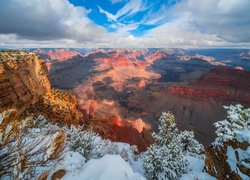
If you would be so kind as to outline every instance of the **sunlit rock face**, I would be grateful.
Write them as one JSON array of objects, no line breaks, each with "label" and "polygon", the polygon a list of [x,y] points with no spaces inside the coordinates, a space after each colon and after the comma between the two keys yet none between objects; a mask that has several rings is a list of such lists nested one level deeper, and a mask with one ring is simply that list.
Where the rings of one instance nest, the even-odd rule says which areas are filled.
[{"label": "sunlit rock face", "polygon": [[0,106],[0,111],[3,111],[4,109],[12,107],[20,109],[20,113],[31,104],[37,102],[40,96],[45,94],[50,91],[51,87],[48,75],[48,71],[44,61],[33,53],[16,51],[1,51],[0,54],[1,61],[0,62],[0,87],[1,91],[0,100],[1,105]]},{"label": "sunlit rock face", "polygon": [[87,122],[87,127],[85,128],[90,128],[90,127],[96,132],[102,136],[103,138],[118,142],[123,142],[128,143],[132,145],[136,145],[139,151],[140,152],[145,151],[148,146],[153,142],[152,137],[149,131],[145,128],[145,124],[140,120],[133,122],[130,121],[125,119],[121,119],[121,117],[117,115],[114,116],[109,118],[93,118],[95,119],[90,121],[92,122]]}]

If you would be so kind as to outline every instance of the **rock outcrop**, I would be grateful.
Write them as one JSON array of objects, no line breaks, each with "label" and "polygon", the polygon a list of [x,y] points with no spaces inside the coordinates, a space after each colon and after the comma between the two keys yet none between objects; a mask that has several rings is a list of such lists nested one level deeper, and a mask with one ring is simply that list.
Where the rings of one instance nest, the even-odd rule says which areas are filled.
[{"label": "rock outcrop", "polygon": [[221,146],[212,145],[210,146],[206,149],[205,160],[205,171],[219,180],[226,180],[224,179],[233,180],[238,180],[245,179],[250,177],[250,161],[249,157],[250,149],[250,144],[247,142],[232,141],[225,143]]},{"label": "rock outcrop", "polygon": [[28,52],[24,51],[18,51],[11,50],[7,51],[1,51],[0,54],[0,111],[1,112],[9,108],[14,108],[18,110],[18,114],[29,115],[44,115],[47,119],[58,123],[70,125],[70,124],[79,125],[77,124],[83,125],[83,117],[82,113],[78,110],[76,97],[68,92],[51,89],[50,81],[48,75],[48,70],[46,65],[44,61],[39,57],[33,53]]},{"label": "rock outcrop", "polygon": [[20,113],[27,108],[31,104],[37,102],[40,96],[45,94],[51,90],[50,82],[48,76],[48,71],[44,61],[33,53],[26,52],[22,51],[1,51],[0,54],[0,112],[8,108],[15,108],[20,109]]}]

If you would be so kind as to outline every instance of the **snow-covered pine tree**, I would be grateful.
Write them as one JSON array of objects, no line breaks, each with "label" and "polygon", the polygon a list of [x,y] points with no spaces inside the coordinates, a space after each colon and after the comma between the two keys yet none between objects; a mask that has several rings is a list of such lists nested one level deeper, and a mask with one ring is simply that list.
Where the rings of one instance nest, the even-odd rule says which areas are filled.
[{"label": "snow-covered pine tree", "polygon": [[64,130],[67,136],[67,144],[69,147],[71,151],[79,152],[80,154],[88,160],[91,159],[91,154],[93,150],[95,145],[95,141],[98,139],[98,135],[93,132],[92,130],[88,131],[83,131],[83,129],[81,126],[77,127],[76,127],[72,125],[68,128],[69,127],[64,127]]},{"label": "snow-covered pine tree", "polygon": [[171,113],[166,113],[164,112],[160,118],[159,133],[157,134],[152,134],[155,139],[155,144],[151,145],[146,152],[144,152],[141,156],[146,175],[150,179],[164,180],[167,179],[179,179],[181,176],[183,174],[189,170],[188,162],[184,157],[182,150],[182,146],[178,140],[178,129],[177,129],[174,117]]},{"label": "snow-covered pine tree", "polygon": [[67,141],[66,143],[71,151],[79,152],[82,156],[86,158],[86,160],[95,159],[96,159],[100,158],[106,154],[118,154],[125,160],[131,163],[134,159],[135,155],[134,155],[137,150],[138,149],[133,146],[125,146],[124,145],[122,149],[119,148],[118,143],[112,142],[110,140],[106,140],[102,139],[99,135],[95,133],[91,130],[85,130],[80,126],[78,127],[73,126],[69,127],[64,127],[63,129],[67,136]]},{"label": "snow-covered pine tree", "polygon": [[231,105],[229,106],[224,106],[224,107],[227,111],[227,119],[214,123],[215,126],[217,130],[216,131],[217,137],[215,143],[221,144],[228,141],[233,140],[237,138],[236,135],[239,134],[245,130],[248,132],[250,129],[250,108],[244,110],[242,105]]},{"label": "snow-covered pine tree", "polygon": [[177,142],[178,140],[179,144],[182,148],[182,152],[190,155],[193,156],[201,155],[204,151],[204,146],[201,144],[195,139],[194,138],[194,132],[185,130],[185,131],[180,132],[177,137]]},{"label": "snow-covered pine tree", "polygon": [[159,120],[160,124],[158,128],[159,130],[159,132],[157,134],[155,133],[152,134],[154,139],[156,143],[156,144],[161,145],[166,145],[172,142],[174,137],[177,137],[178,135],[178,130],[176,125],[174,116],[170,113],[163,112]]}]

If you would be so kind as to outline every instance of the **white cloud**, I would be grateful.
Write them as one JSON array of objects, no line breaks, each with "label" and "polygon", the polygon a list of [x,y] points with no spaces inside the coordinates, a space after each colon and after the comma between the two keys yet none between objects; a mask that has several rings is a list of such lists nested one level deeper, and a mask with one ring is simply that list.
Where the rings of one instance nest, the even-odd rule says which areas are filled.
[{"label": "white cloud", "polygon": [[116,16],[112,14],[107,11],[103,10],[100,6],[98,6],[99,10],[99,12],[105,14],[108,19],[108,20],[113,21],[117,21],[117,17]]},{"label": "white cloud", "polygon": [[186,0],[179,4],[175,9],[178,16],[188,16],[188,22],[190,27],[199,31],[206,34],[213,34],[218,36],[227,41],[234,42],[250,42],[250,31],[249,33],[250,25],[250,0],[205,0],[201,1],[193,0]]},{"label": "white cloud", "polygon": [[99,8],[99,12],[105,14],[109,20],[116,21],[120,19],[124,19],[128,17],[130,17],[141,11],[143,11],[147,9],[146,5],[144,4],[143,0],[130,0],[129,2],[125,4],[122,8],[118,10],[116,14],[113,14],[107,11],[106,11],[100,7]]},{"label": "white cloud", "polygon": [[123,0],[110,0],[112,3],[113,4],[119,3],[125,1]]}]

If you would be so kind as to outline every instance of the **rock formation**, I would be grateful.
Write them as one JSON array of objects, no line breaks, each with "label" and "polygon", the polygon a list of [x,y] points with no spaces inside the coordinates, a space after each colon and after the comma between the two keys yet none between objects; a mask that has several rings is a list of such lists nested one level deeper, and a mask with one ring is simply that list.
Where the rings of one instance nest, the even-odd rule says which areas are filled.
[{"label": "rock formation", "polygon": [[225,179],[232,180],[241,180],[243,176],[244,177],[248,178],[250,177],[249,156],[249,152],[250,146],[249,142],[229,141],[231,142],[224,143],[222,146],[214,145],[209,146],[206,150],[205,159],[205,171],[206,171],[211,175],[215,177],[219,180],[227,180]]},{"label": "rock formation", "polygon": [[39,98],[40,96],[45,94],[50,91],[50,82],[48,76],[48,71],[44,61],[33,53],[14,51],[1,51],[0,54],[0,99],[0,112],[7,108],[16,108],[20,109],[20,113],[31,104],[35,103]]},{"label": "rock formation", "polygon": [[75,51],[71,50],[63,49],[55,49],[46,51],[42,49],[38,49],[34,51],[36,53],[43,58],[55,61],[62,62],[60,61],[65,61],[77,55],[79,55],[79,53]]},{"label": "rock formation", "polygon": [[132,145],[136,145],[138,148],[139,152],[145,151],[146,149],[153,141],[151,134],[151,132],[147,130],[144,126],[144,123],[140,120],[136,121],[136,123],[121,119],[120,116],[116,115],[117,116],[110,117],[109,119],[99,118],[94,118],[85,123],[86,127],[85,128],[89,129],[91,128],[105,139],[110,139],[111,141],[118,142],[124,142]]},{"label": "rock formation", "polygon": [[[141,118],[153,131],[157,131],[158,119],[163,111],[170,111],[175,115],[178,125],[181,130],[193,130],[197,139],[205,145],[210,144],[215,138],[213,123],[225,117],[224,105],[240,103],[244,105],[250,105],[249,92],[249,76],[247,60],[239,58],[241,50],[233,53],[212,51],[207,50],[204,52],[174,49],[98,49],[92,50],[80,56],[75,56],[65,61],[53,63],[50,71],[52,86],[63,89],[71,90],[77,97],[81,111],[90,116],[99,119],[106,119],[107,121],[112,117],[118,115],[123,120],[128,120],[131,122]],[[240,66],[246,70],[233,70],[234,66]]]},{"label": "rock formation", "polygon": [[4,111],[5,109],[12,108],[18,109],[18,114],[29,115],[43,115],[50,120],[60,123],[69,125],[72,124],[79,125],[77,124],[83,125],[83,119],[82,114],[77,108],[77,101],[74,95],[64,91],[55,90],[51,90],[50,82],[48,75],[48,71],[44,61],[39,57],[33,53],[22,51],[13,51],[0,51],[0,56],[0,112]]}]

